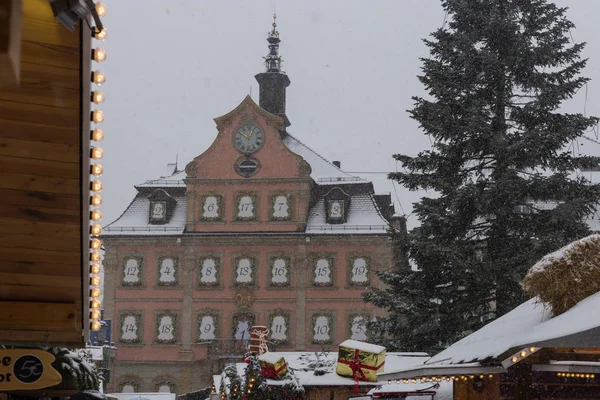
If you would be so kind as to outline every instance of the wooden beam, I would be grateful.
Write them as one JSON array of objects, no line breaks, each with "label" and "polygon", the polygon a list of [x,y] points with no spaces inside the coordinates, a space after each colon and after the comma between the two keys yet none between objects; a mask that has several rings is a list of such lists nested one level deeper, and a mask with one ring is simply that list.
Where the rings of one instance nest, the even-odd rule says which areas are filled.
[{"label": "wooden beam", "polygon": [[76,70],[37,64],[33,64],[22,62],[21,69],[20,83],[18,88],[4,90],[0,91],[0,100],[15,101],[15,102],[33,104],[78,110],[79,108],[79,71]]},{"label": "wooden beam", "polygon": [[17,330],[26,329],[36,331],[60,331],[62,332],[75,331],[77,328],[76,320],[77,308],[76,304],[48,303],[34,302],[0,301],[0,325],[3,330]]},{"label": "wooden beam", "polygon": [[65,265],[61,263],[53,263],[18,261],[3,261],[0,264],[0,271],[4,273],[14,273],[42,274],[48,276],[58,276],[81,277],[81,273],[80,269],[72,268],[65,268]]},{"label": "wooden beam", "polygon": [[[45,302],[70,303],[81,304],[81,295],[80,291],[67,288],[52,286],[33,286],[27,287],[28,290],[24,291],[25,286],[19,285],[3,284],[0,293],[0,300],[8,301],[27,302]],[[5,328],[0,328],[1,330]]]},{"label": "wooden beam", "polygon": [[0,282],[5,285],[23,286],[23,290],[30,290],[26,287],[54,287],[59,290],[66,289],[78,289],[81,284],[81,279],[78,277],[71,277],[40,274],[20,273],[6,273],[0,272]]},{"label": "wooden beam", "polygon": [[[79,113],[69,109],[23,103],[2,100],[0,103],[0,119],[19,121],[27,121],[46,125],[62,127],[75,127],[74,134],[77,134],[79,122]],[[89,115],[86,117],[89,119]]]},{"label": "wooden beam", "polygon": [[43,123],[37,123],[27,120],[12,120],[0,118],[0,138],[27,140],[36,142],[74,145],[78,145],[80,141],[78,130],[71,127],[60,127],[47,125]]},{"label": "wooden beam", "polygon": [[63,264],[64,269],[77,269],[81,273],[79,270],[81,267],[81,256],[80,252],[51,251],[47,250],[31,249],[25,251],[22,249],[18,249],[2,246],[0,249],[0,265],[5,261],[19,261],[29,263],[38,263]]},{"label": "wooden beam", "polygon": [[0,90],[14,87],[18,87],[20,79],[21,49],[21,43],[23,15],[21,0],[0,0]]},{"label": "wooden beam", "polygon": [[[78,146],[76,142],[72,144],[44,143],[16,139],[4,138],[0,138],[0,156],[4,155],[16,157],[32,158],[32,159],[56,161],[68,163],[78,163],[80,159]],[[76,116],[76,112],[72,112],[73,116]],[[2,103],[0,100],[0,107],[2,107]]]},{"label": "wooden beam", "polygon": [[81,222],[78,209],[65,209],[37,207],[21,206],[9,204],[2,204],[0,207],[0,218],[20,218],[25,221],[34,222],[38,222],[61,223],[69,225],[74,225],[81,226]]},{"label": "wooden beam", "polygon": [[[35,249],[55,251],[77,252],[81,250],[81,244],[79,236],[72,238],[69,240],[63,237],[51,235],[47,236],[20,234],[10,234],[8,235],[4,235],[0,240],[1,246],[23,249]],[[1,279],[0,282],[4,283]]]},{"label": "wooden beam", "polygon": [[33,175],[47,177],[74,179],[80,180],[79,179],[81,171],[78,165],[71,163],[66,163],[57,161],[30,159],[32,158],[27,158],[7,156],[0,156],[0,171],[9,174],[20,174]]},{"label": "wooden beam", "polygon": [[46,345],[52,346],[71,347],[85,347],[84,344],[83,338],[80,331],[69,332],[48,330],[49,331],[17,330],[4,330],[0,329],[0,342],[6,345],[12,345],[23,346],[23,343],[37,344],[38,347],[42,347]]},{"label": "wooden beam", "polygon": [[44,66],[58,67],[68,69],[79,70],[79,53],[77,48],[73,47],[55,45],[23,40],[22,43],[22,50],[21,59],[22,63],[37,64]]},{"label": "wooden beam", "polygon": [[0,174],[0,189],[8,189],[46,193],[76,195],[80,194],[80,180],[78,179],[57,178],[53,177],[32,175],[5,173],[3,170]]},{"label": "wooden beam", "polygon": [[[30,191],[23,191],[0,189],[0,199],[2,199],[2,207],[9,205],[16,206],[22,209],[34,209],[39,208],[44,209],[44,213],[51,214],[58,213],[63,216],[63,212],[54,210],[74,210],[80,208],[80,197],[60,194],[53,194]],[[19,218],[16,216],[7,215],[0,210],[0,217],[5,216],[8,218]],[[41,219],[38,222],[54,222]],[[29,210],[28,214],[32,213]],[[37,222],[32,220],[30,222]],[[69,225],[75,223],[71,222]]]},{"label": "wooden beam", "polygon": [[28,222],[30,223],[25,222],[20,219],[4,218],[0,218],[0,234],[30,235],[31,236],[50,236],[59,237],[63,240],[78,240],[81,234],[79,226],[75,225],[66,225],[58,223]]}]

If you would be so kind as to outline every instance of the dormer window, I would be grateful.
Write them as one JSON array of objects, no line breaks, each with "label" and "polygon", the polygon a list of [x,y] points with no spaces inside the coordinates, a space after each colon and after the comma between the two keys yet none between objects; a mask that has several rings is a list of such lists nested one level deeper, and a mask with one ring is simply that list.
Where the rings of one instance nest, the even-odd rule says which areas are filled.
[{"label": "dormer window", "polygon": [[150,204],[149,207],[149,224],[163,224],[168,223],[176,205],[176,200],[165,191],[161,189],[158,189],[151,194],[148,198]]},{"label": "dormer window", "polygon": [[346,193],[338,187],[335,187],[328,192],[325,196],[326,218],[328,224],[339,224],[344,223],[347,221],[350,202],[350,195]]}]

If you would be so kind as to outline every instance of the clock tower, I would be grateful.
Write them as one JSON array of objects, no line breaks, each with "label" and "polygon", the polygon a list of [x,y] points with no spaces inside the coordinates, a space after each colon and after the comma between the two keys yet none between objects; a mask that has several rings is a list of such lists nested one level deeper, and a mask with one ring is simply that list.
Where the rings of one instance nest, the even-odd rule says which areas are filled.
[{"label": "clock tower", "polygon": [[281,41],[279,38],[279,33],[276,29],[276,15],[274,15],[273,29],[268,34],[269,52],[265,58],[265,72],[258,74],[255,77],[259,84],[259,106],[270,113],[280,117],[284,120],[282,131],[291,125],[288,118],[285,113],[286,103],[286,89],[291,83],[290,79],[281,69],[282,58],[279,54],[279,44]]}]

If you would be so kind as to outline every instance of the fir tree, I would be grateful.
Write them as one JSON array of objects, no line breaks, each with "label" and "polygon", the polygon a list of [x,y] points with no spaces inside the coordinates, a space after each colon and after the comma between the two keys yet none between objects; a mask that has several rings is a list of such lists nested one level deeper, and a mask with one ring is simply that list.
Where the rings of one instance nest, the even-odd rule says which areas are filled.
[{"label": "fir tree", "polygon": [[389,316],[371,324],[375,338],[390,347],[406,350],[437,351],[511,310],[525,299],[519,283],[526,272],[541,256],[588,233],[584,220],[600,200],[600,187],[585,180],[579,171],[599,164],[599,158],[574,154],[568,146],[596,125],[598,118],[561,112],[560,105],[573,96],[589,80],[579,75],[587,60],[580,58],[584,43],[571,43],[570,30],[575,27],[566,17],[566,9],[544,0],[443,0],[442,4],[449,22],[424,41],[430,52],[429,58],[422,59],[422,74],[419,78],[429,94],[427,98],[413,97],[415,105],[409,112],[432,142],[432,148],[413,157],[399,154],[393,157],[403,164],[404,171],[388,175],[410,190],[426,190],[434,196],[422,198],[413,208],[421,224],[398,244],[405,247],[417,267],[380,274],[389,289],[367,293],[365,299],[390,311]]}]

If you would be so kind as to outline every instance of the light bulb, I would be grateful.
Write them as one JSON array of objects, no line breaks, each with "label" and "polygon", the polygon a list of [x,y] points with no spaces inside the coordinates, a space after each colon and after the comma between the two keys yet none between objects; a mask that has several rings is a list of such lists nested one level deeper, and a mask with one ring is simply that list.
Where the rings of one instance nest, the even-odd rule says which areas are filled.
[{"label": "light bulb", "polygon": [[102,214],[100,210],[93,210],[90,214],[90,219],[93,221],[100,221],[102,218]]},{"label": "light bulb", "polygon": [[101,205],[102,203],[102,197],[98,194],[94,194],[94,195],[90,197],[90,205],[96,206],[96,207]]},{"label": "light bulb", "polygon": [[94,192],[101,192],[103,188],[101,181],[97,180],[96,180],[91,183],[91,190]]},{"label": "light bulb", "polygon": [[96,299],[92,299],[90,303],[90,308],[93,309],[99,309],[101,305],[100,301]]},{"label": "light bulb", "polygon": [[102,230],[101,226],[99,224],[95,224],[90,227],[90,234],[94,236],[98,236],[101,234]]},{"label": "light bulb", "polygon": [[99,48],[93,49],[92,50],[92,59],[97,62],[104,62],[106,59],[106,53],[104,49],[97,47]]},{"label": "light bulb", "polygon": [[107,13],[107,8],[105,4],[105,3],[101,2],[97,2],[95,5],[96,12],[97,12],[99,17],[105,17]]},{"label": "light bulb", "polygon": [[93,37],[98,40],[103,41],[106,39],[107,35],[107,29],[105,28],[98,32],[96,29],[98,28],[95,28]]},{"label": "light bulb", "polygon": [[104,120],[104,115],[102,111],[100,110],[95,110],[91,112],[91,121],[92,121],[97,124],[102,123]]},{"label": "light bulb", "polygon": [[101,316],[101,312],[99,310],[95,309],[92,309],[90,313],[90,318],[96,320],[100,319]]},{"label": "light bulb", "polygon": [[526,357],[527,354],[526,351],[521,351],[520,354],[521,357]]},{"label": "light bulb", "polygon": [[95,238],[90,241],[90,248],[93,250],[98,250],[100,249],[102,244],[100,240],[100,239]]},{"label": "light bulb", "polygon": [[99,262],[101,260],[101,256],[99,252],[92,252],[90,255],[90,260],[93,262]]},{"label": "light bulb", "polygon": [[100,277],[98,276],[92,276],[90,279],[90,285],[93,286],[99,286],[101,282]]},{"label": "light bulb", "polygon": [[105,99],[104,93],[100,91],[93,91],[91,95],[91,101],[99,105],[103,103],[104,103]]},{"label": "light bulb", "polygon": [[90,266],[90,273],[94,274],[98,274],[102,271],[101,270],[100,264],[96,263],[95,263]]},{"label": "light bulb", "polygon": [[104,134],[101,128],[95,128],[91,133],[91,140],[98,142],[102,141],[104,137]]},{"label": "light bulb", "polygon": [[98,164],[95,164],[91,166],[91,174],[95,176],[102,176],[103,172],[103,168],[102,165]]},{"label": "light bulb", "polygon": [[90,296],[94,298],[97,298],[101,296],[101,292],[99,288],[94,288],[90,290]]},{"label": "light bulb", "polygon": [[105,74],[102,72],[97,70],[93,72],[92,73],[92,82],[99,86],[100,86],[105,83]]},{"label": "light bulb", "polygon": [[99,147],[93,147],[91,150],[91,158],[95,159],[97,160],[102,158],[103,156],[103,150]]},{"label": "light bulb", "polygon": [[92,320],[90,325],[91,329],[91,330],[96,331],[100,330],[101,326],[100,322],[99,322],[96,320]]},{"label": "light bulb", "polygon": [[530,347],[529,350],[531,353],[535,352],[536,350],[536,348],[534,347]]}]

